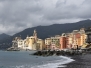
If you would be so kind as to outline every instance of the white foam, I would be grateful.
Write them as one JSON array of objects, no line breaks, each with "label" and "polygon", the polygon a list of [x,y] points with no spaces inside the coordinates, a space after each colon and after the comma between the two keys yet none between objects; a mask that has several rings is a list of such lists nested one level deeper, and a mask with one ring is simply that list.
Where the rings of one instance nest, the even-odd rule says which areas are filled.
[{"label": "white foam", "polygon": [[61,56],[59,56],[65,60],[61,62],[63,63],[60,64],[65,64],[69,63],[76,60],[71,59],[70,57]]},{"label": "white foam", "polygon": [[[61,60],[58,60],[54,63],[54,60],[53,63],[48,63],[48,64],[40,65],[40,66],[34,66],[30,68],[57,68],[59,66],[59,67],[67,67],[65,65],[62,64],[66,64],[71,62],[74,61],[73,59],[70,58],[70,57],[60,56]],[[59,65],[60,65],[60,66]]]}]

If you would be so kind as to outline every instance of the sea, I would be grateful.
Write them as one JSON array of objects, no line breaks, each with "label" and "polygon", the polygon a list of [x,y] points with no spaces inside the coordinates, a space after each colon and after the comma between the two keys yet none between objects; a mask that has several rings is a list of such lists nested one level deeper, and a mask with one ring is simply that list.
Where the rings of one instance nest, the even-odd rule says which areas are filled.
[{"label": "sea", "polygon": [[61,68],[66,67],[68,66],[64,65],[72,62],[76,60],[74,60],[70,57],[62,56],[54,56],[56,55],[52,56],[45,57],[41,56],[37,56],[31,55],[36,51],[0,51],[0,68],[56,68],[60,67]]}]

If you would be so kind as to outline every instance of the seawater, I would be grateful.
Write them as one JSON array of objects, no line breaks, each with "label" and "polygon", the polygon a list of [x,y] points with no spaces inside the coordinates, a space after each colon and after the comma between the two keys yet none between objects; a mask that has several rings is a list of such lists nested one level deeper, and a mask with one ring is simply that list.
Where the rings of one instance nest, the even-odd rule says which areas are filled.
[{"label": "seawater", "polygon": [[66,67],[62,64],[66,64],[71,62],[74,61],[74,60],[68,57],[62,56],[47,56],[49,57],[36,56],[30,55],[36,51],[0,51],[0,68],[53,68],[62,67]]}]

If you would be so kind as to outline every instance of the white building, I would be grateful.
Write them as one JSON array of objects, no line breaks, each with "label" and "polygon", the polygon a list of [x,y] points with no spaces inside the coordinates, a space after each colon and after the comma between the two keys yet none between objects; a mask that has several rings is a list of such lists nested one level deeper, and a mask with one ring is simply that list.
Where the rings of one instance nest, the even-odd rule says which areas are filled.
[{"label": "white building", "polygon": [[24,44],[25,46],[24,41],[25,40],[21,39],[17,41],[18,45],[19,50],[20,49],[24,49]]}]

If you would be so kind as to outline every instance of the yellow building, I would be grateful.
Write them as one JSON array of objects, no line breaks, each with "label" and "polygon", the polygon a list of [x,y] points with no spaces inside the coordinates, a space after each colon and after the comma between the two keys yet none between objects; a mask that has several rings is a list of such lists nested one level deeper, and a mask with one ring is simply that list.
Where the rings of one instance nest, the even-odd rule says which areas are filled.
[{"label": "yellow building", "polygon": [[81,46],[85,44],[86,44],[86,36],[87,38],[86,34],[81,34],[79,38],[76,38],[76,41],[77,45]]},{"label": "yellow building", "polygon": [[38,40],[37,35],[37,33],[35,29],[33,35],[34,36],[27,37],[29,36],[26,37],[25,42],[25,49],[34,50],[38,50],[36,49],[37,43],[37,38]]},{"label": "yellow building", "polygon": [[81,45],[82,45],[86,44],[86,40],[87,36],[86,34],[82,34],[81,37]]},{"label": "yellow building", "polygon": [[73,44],[73,38],[72,37],[68,37],[69,42],[68,40],[69,45],[70,44]]},{"label": "yellow building", "polygon": [[81,45],[85,44],[86,35],[85,32],[84,28],[79,29],[81,30],[73,30],[72,34],[73,32],[73,41],[74,45],[83,46]]},{"label": "yellow building", "polygon": [[57,36],[51,37],[51,44],[58,46],[59,46],[60,40],[60,35],[55,35]]},{"label": "yellow building", "polygon": [[46,38],[45,41],[45,45],[50,45],[51,43],[51,38]]},{"label": "yellow building", "polygon": [[38,39],[37,42],[37,48],[39,48],[39,50],[47,49],[46,48],[44,40],[40,39]]},{"label": "yellow building", "polygon": [[33,36],[29,37],[28,36],[25,40],[25,49],[28,49],[33,50],[33,47],[35,40]]},{"label": "yellow building", "polygon": [[27,35],[27,38],[25,40],[25,45],[26,49],[35,50],[42,50],[46,48],[44,41],[42,39],[38,39],[37,37],[37,33],[35,29],[33,35],[33,36],[28,37]]}]

